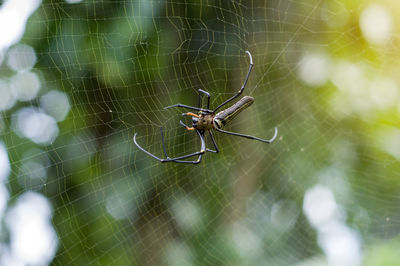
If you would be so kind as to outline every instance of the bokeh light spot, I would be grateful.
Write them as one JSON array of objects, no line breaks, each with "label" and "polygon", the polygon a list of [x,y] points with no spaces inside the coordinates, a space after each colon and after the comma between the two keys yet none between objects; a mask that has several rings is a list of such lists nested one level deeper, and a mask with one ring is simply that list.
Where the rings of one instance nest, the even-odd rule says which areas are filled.
[{"label": "bokeh light spot", "polygon": [[8,177],[8,176],[10,173],[10,163],[7,151],[5,146],[3,142],[0,142],[0,182],[5,182]]},{"label": "bokeh light spot", "polygon": [[50,204],[46,198],[40,194],[32,192],[26,192],[22,195],[21,195],[16,203],[8,212],[6,218],[6,223],[9,229],[10,233],[11,251],[13,256],[17,258],[25,264],[34,265],[45,265],[50,263],[54,256],[58,245],[58,239],[50,221],[52,213]]},{"label": "bokeh light spot", "polygon": [[357,232],[351,229],[345,225],[341,223],[337,222],[333,222],[323,227],[323,228],[320,232],[318,239],[318,242],[324,251],[326,255],[330,265],[335,266],[351,265],[355,266],[360,264],[362,256],[361,251],[360,243],[360,239]]},{"label": "bokeh light spot", "polygon": [[0,51],[0,67],[2,64],[5,56],[5,52],[1,50]]},{"label": "bokeh light spot", "polygon": [[252,230],[248,227],[242,222],[238,221],[232,225],[231,232],[231,238],[236,247],[237,252],[243,258],[248,259],[251,257],[257,257],[262,251],[262,244],[261,235]]},{"label": "bokeh light spot", "polygon": [[11,79],[10,84],[11,87],[16,98],[21,101],[29,101],[34,99],[38,93],[40,89],[41,84],[37,74],[36,74],[32,72],[23,72],[18,74],[17,74]]},{"label": "bokeh light spot", "polygon": [[3,217],[4,212],[7,206],[7,203],[9,198],[9,194],[7,189],[4,184],[1,184],[0,182],[0,219],[4,218]]},{"label": "bokeh light spot", "polygon": [[327,55],[323,53],[315,53],[313,54],[307,54],[303,56],[300,60],[299,65],[299,76],[304,82],[310,86],[316,87],[323,85],[327,81],[330,67],[330,63]]},{"label": "bokeh light spot", "polygon": [[40,189],[45,183],[47,179],[47,173],[46,169],[43,164],[33,161],[27,161],[22,164],[19,170],[18,180],[19,184],[25,188],[34,189]]},{"label": "bokeh light spot", "polygon": [[41,0],[5,0],[0,7],[0,51],[9,49],[7,48],[18,42],[21,38],[25,30],[25,25],[27,20],[32,13],[40,6]]},{"label": "bokeh light spot", "polygon": [[47,113],[53,117],[58,121],[63,121],[69,112],[70,109],[70,105],[68,97],[65,93],[58,91],[53,90],[42,96],[40,100],[40,104],[41,106],[46,112]]},{"label": "bokeh light spot", "polygon": [[83,1],[84,0],[65,0],[66,3],[73,4],[79,3]]},{"label": "bokeh light spot", "polygon": [[127,218],[131,218],[134,213],[136,209],[132,196],[126,193],[122,193],[119,191],[117,191],[107,197],[106,202],[106,207],[107,211],[113,218],[118,220]]},{"label": "bokeh light spot", "polygon": [[184,230],[195,230],[201,223],[201,210],[197,202],[193,199],[189,197],[178,197],[172,202],[171,207],[173,213],[176,220],[180,227]]},{"label": "bokeh light spot", "polygon": [[12,124],[14,129],[20,136],[28,138],[34,142],[40,144],[49,144],[53,142],[56,138],[58,134],[59,130],[56,122],[54,118],[46,114],[40,109],[31,107],[27,107],[20,110],[13,116],[12,120]]},{"label": "bokeh light spot", "polygon": [[326,223],[333,219],[338,213],[338,207],[332,192],[329,188],[321,185],[317,185],[307,191],[304,198],[303,209],[308,219],[313,226],[317,227],[321,226]]},{"label": "bokeh light spot", "polygon": [[10,68],[16,71],[30,70],[35,64],[37,59],[36,54],[32,47],[23,44],[19,44],[14,47],[8,52],[8,59],[7,63]]},{"label": "bokeh light spot", "polygon": [[172,241],[167,245],[167,249],[164,256],[165,265],[184,266],[188,266],[195,265],[194,261],[194,257],[192,252],[188,246],[183,242],[173,241]]},{"label": "bokeh light spot", "polygon": [[370,43],[379,45],[384,44],[389,41],[391,36],[393,25],[393,20],[387,9],[383,6],[379,4],[373,3],[368,6],[368,7],[364,9],[360,17],[360,25],[362,32],[364,36]]},{"label": "bokeh light spot", "polygon": [[2,80],[0,80],[0,111],[8,110],[9,109],[14,106],[14,105],[16,101],[8,83]]}]

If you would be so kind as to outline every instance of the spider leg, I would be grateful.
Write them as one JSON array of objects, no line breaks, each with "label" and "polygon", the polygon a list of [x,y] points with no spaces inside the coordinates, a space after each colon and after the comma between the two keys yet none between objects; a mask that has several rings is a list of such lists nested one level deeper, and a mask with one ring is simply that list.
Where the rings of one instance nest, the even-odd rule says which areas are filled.
[{"label": "spider leg", "polygon": [[[206,151],[205,145],[204,134],[200,133],[197,129],[196,131],[201,141],[201,149],[200,151],[185,155],[172,158],[168,157],[165,146],[163,132],[161,127],[162,140],[163,150],[166,157],[165,159],[160,158],[149,152],[143,148],[137,143],[136,139],[137,133],[135,133],[133,139],[135,144],[140,150],[144,152],[151,157],[163,163],[165,162],[169,162],[184,163],[196,164],[200,163],[203,155]],[[199,155],[197,156],[199,156],[197,160],[195,161],[186,161],[180,160],[191,157]]]},{"label": "spider leg", "polygon": [[178,103],[179,104],[175,104],[170,106],[164,107],[164,109],[167,109],[176,107],[185,108],[197,111],[201,111],[211,113],[212,111],[212,110],[200,108],[199,107],[195,107],[191,106]]},{"label": "spider leg", "polygon": [[[205,152],[205,145],[204,134],[199,132],[197,129],[196,131],[200,138],[201,142],[201,151],[197,153],[200,153],[198,159],[195,161],[190,161],[174,160],[174,162],[179,163],[200,164],[198,163],[200,163]],[[177,158],[172,158],[174,159],[181,158],[179,157],[175,157]],[[187,156],[189,157],[194,156],[192,153],[191,156]]]},{"label": "spider leg", "polygon": [[215,128],[215,130],[216,130],[223,133],[236,136],[242,137],[250,139],[252,139],[267,143],[271,143],[272,142],[276,139],[278,132],[277,128],[275,126],[275,131],[274,136],[270,139],[268,140],[259,138],[254,136],[242,134],[234,132],[226,131],[221,129]]},{"label": "spider leg", "polygon": [[192,116],[198,118],[200,118],[200,116],[196,114],[189,112],[185,113],[182,113],[182,116]]},{"label": "spider leg", "polygon": [[218,153],[219,151],[219,150],[213,135],[211,131],[212,130],[208,130],[210,136],[212,141],[215,148],[215,150],[212,150],[207,148],[206,150],[209,152]]},{"label": "spider leg", "polygon": [[202,93],[206,95],[207,97],[207,109],[209,109],[210,101],[210,94],[208,92],[201,89],[199,89],[198,92],[199,92],[198,97],[198,106],[200,109],[201,105],[201,94],[199,93]]},{"label": "spider leg", "polygon": [[242,86],[240,90],[233,96],[215,108],[213,112],[215,112],[220,108],[233,100],[240,96],[244,90],[250,75],[251,71],[253,67],[253,63],[252,56],[249,51],[247,51],[245,52],[249,55],[250,61],[250,63],[247,75],[246,76]]},{"label": "spider leg", "polygon": [[187,129],[188,130],[196,130],[192,127],[190,127],[185,124],[181,121],[180,120],[180,125],[181,125]]},{"label": "spider leg", "polygon": [[164,136],[163,131],[161,126],[160,128],[162,141],[162,145],[164,153],[166,158],[169,158],[167,154],[164,140]]},{"label": "spider leg", "polygon": [[[157,160],[161,162],[162,162],[166,159],[162,159],[154,155],[143,148],[137,143],[136,139],[137,133],[135,133],[133,139],[133,140],[135,144],[140,150],[144,152],[148,155]],[[165,150],[164,143],[163,145],[163,146]],[[168,160],[168,157],[167,158]]]}]

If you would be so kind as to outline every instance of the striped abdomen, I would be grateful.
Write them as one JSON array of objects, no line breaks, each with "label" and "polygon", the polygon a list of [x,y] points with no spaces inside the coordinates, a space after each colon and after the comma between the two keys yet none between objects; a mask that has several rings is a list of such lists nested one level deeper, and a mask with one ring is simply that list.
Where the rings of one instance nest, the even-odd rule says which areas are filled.
[{"label": "striped abdomen", "polygon": [[237,102],[232,106],[216,114],[214,118],[214,125],[218,128],[220,128],[224,126],[235,117],[242,111],[248,107],[254,102],[254,98],[249,96],[245,96]]}]

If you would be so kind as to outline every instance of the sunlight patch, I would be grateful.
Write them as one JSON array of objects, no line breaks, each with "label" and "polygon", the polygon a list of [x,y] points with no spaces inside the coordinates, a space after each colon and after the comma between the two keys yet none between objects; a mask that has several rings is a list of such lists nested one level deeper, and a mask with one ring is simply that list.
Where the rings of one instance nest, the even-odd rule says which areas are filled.
[{"label": "sunlight patch", "polygon": [[9,85],[6,81],[0,80],[0,111],[4,111],[9,109],[14,106],[15,102],[16,102],[15,98],[11,90]]},{"label": "sunlight patch", "polygon": [[390,39],[392,33],[393,23],[393,18],[385,7],[379,4],[371,4],[363,11],[360,17],[360,25],[362,32],[364,36],[370,43],[375,44],[383,44],[387,43]]},{"label": "sunlight patch", "polygon": [[328,187],[317,185],[307,191],[304,198],[303,209],[308,219],[313,226],[318,227],[330,221],[335,218],[338,214],[338,207],[332,192]]},{"label": "sunlight patch", "polygon": [[178,224],[182,229],[186,231],[191,230],[195,230],[201,223],[201,210],[199,205],[196,200],[189,197],[179,197],[173,201],[171,208],[175,218]]},{"label": "sunlight patch", "polygon": [[3,4],[0,7],[0,51],[6,50],[12,45],[16,43],[20,40],[23,35],[25,31],[25,26],[28,19],[31,14],[40,6],[41,0],[5,0]]},{"label": "sunlight patch", "polygon": [[41,144],[49,144],[53,142],[56,138],[58,134],[59,130],[56,122],[54,118],[46,114],[41,110],[37,108],[32,107],[28,107],[20,110],[13,116],[12,120],[12,124],[14,129],[20,136],[25,137],[31,140],[36,143]]},{"label": "sunlight patch", "polygon": [[128,218],[133,218],[134,215],[136,211],[136,206],[133,201],[132,195],[131,194],[126,192],[116,191],[107,197],[106,202],[106,207],[107,211],[114,219],[118,220]]},{"label": "sunlight patch", "polygon": [[40,189],[46,183],[47,179],[47,173],[46,169],[43,164],[33,161],[27,161],[22,164],[19,170],[18,179],[19,184],[23,187],[25,188],[34,189]]},{"label": "sunlight patch", "polygon": [[11,87],[13,91],[14,96],[19,100],[22,101],[29,101],[34,99],[37,95],[40,89],[41,84],[39,78],[36,73],[30,72],[23,72],[18,74],[17,74],[11,79],[10,84]]},{"label": "sunlight patch", "polygon": [[58,121],[63,121],[66,117],[70,110],[70,105],[68,97],[66,93],[54,90],[52,90],[40,98],[40,104],[41,106],[46,112],[47,113],[53,117]]},{"label": "sunlight patch", "polygon": [[233,224],[231,230],[230,235],[234,245],[235,245],[237,252],[242,258],[246,258],[257,257],[262,253],[262,246],[263,248],[262,241],[260,235],[249,229],[246,225],[239,221]]},{"label": "sunlight patch", "polygon": [[0,219],[4,218],[3,217],[4,211],[6,210],[7,204],[9,197],[9,193],[7,189],[4,184],[0,184]]},{"label": "sunlight patch", "polygon": [[5,57],[5,51],[3,50],[4,51],[0,50],[0,66],[1,66]]},{"label": "sunlight patch", "polygon": [[83,1],[84,0],[65,0],[66,3],[73,4],[79,3]]},{"label": "sunlight patch", "polygon": [[367,81],[365,80],[363,66],[362,64],[353,63],[346,60],[342,60],[336,63],[331,75],[331,79],[334,84],[337,88],[343,92],[354,95],[361,95],[365,94],[365,89]]},{"label": "sunlight patch", "polygon": [[26,192],[22,195],[21,195],[16,203],[8,212],[6,218],[6,223],[10,232],[11,254],[25,264],[32,265],[45,265],[49,264],[55,255],[58,243],[58,239],[55,231],[52,226],[50,221],[52,214],[50,203],[45,197],[40,194],[32,192]]},{"label": "sunlight patch", "polygon": [[17,177],[19,184],[26,189],[33,189],[37,190],[42,188],[46,184],[47,180],[47,170],[49,163],[49,159],[46,152],[37,148],[33,148],[28,150],[29,151],[24,152],[19,169]]},{"label": "sunlight patch", "polygon": [[332,190],[328,187],[321,185],[316,185],[309,189],[308,189],[304,197],[303,210],[310,223],[316,230],[318,234],[318,243],[324,252],[330,265],[334,266],[351,265],[355,266],[360,265],[362,259],[361,242],[358,232],[346,225],[343,218],[346,214],[341,215],[339,210],[340,208],[337,203]]},{"label": "sunlight patch", "polygon": [[359,236],[356,231],[351,229],[345,225],[336,221],[325,226],[320,232],[318,238],[318,242],[324,251],[331,266],[335,266],[350,265],[360,265],[362,257],[361,256],[361,249]]},{"label": "sunlight patch", "polygon": [[171,241],[166,245],[167,249],[165,253],[164,258],[166,265],[183,266],[187,266],[196,265],[194,256],[191,250],[185,242]]},{"label": "sunlight patch", "polygon": [[32,69],[32,68],[35,64],[37,59],[36,54],[32,47],[27,45],[21,44],[19,44],[9,50],[8,54],[8,58],[7,65],[12,69],[15,71],[24,71]]},{"label": "sunlight patch", "polygon": [[5,146],[3,142],[0,142],[0,182],[5,182],[8,177],[10,173],[10,163],[7,151]]},{"label": "sunlight patch", "polygon": [[315,53],[311,54],[307,54],[302,57],[299,63],[299,70],[298,70],[300,78],[307,84],[314,87],[321,86],[326,83],[329,75],[330,68],[330,64],[328,56],[324,53]]}]

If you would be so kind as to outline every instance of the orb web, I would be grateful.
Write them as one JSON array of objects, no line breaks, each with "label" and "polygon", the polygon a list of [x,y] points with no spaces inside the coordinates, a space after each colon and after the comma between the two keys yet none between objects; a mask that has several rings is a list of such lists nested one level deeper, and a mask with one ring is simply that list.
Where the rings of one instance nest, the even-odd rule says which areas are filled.
[{"label": "orb web", "polygon": [[[33,1],[21,11],[19,22],[12,25],[10,15],[14,1],[9,0],[0,5],[0,19],[17,28],[0,27],[0,93],[0,215],[9,238],[2,240],[1,264],[42,264],[69,265],[95,264],[128,265],[331,265],[378,265],[383,261],[397,261],[399,218],[399,120],[398,36],[395,25],[399,6],[389,1],[383,3],[311,0],[259,1],[127,1]],[[166,150],[171,158],[200,150],[200,142],[196,134],[179,125],[179,119],[191,124],[190,119],[181,116],[185,109],[163,107],[178,103],[197,106],[198,88],[211,93],[211,109],[219,105],[238,91],[247,73],[249,62],[246,50],[252,53],[254,66],[243,95],[253,96],[256,102],[226,126],[226,130],[268,138],[273,135],[275,125],[279,133],[275,142],[268,144],[214,132],[220,153],[206,153],[200,165],[160,163],[138,149],[132,139],[135,132],[140,146],[159,157],[163,157],[160,128],[164,129]],[[206,136],[207,147],[213,148],[211,140]]]}]

